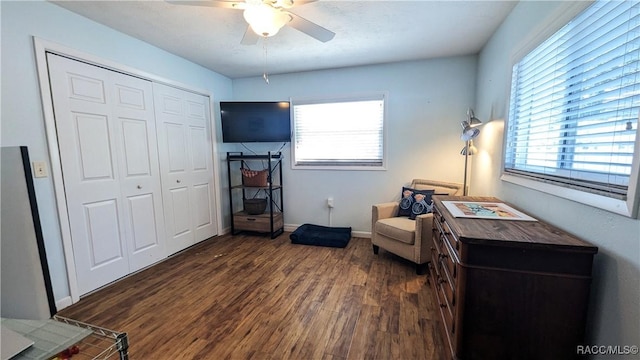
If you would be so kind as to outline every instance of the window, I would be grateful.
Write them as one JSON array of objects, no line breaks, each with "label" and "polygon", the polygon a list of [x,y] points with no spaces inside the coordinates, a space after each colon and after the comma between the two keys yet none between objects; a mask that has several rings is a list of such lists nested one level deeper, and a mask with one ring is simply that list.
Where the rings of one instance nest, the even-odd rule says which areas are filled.
[{"label": "window", "polygon": [[611,198],[626,200],[630,188],[636,189],[638,164],[634,164],[634,149],[638,142],[637,132],[640,109],[640,3],[636,1],[598,1],[527,55],[513,67],[509,120],[506,135],[505,158],[505,173]]},{"label": "window", "polygon": [[385,94],[375,94],[362,96],[346,98],[291,100],[294,126],[294,138],[292,142],[293,152],[293,166],[297,168],[306,168],[317,167],[339,169],[383,169],[384,163],[384,136]]}]

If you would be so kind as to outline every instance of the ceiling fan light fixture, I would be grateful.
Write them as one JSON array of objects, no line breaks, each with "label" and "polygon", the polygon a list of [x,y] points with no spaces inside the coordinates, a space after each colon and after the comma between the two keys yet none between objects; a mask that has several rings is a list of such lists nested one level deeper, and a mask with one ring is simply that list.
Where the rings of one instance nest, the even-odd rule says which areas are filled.
[{"label": "ceiling fan light fixture", "polygon": [[275,0],[274,3],[274,7],[279,7],[287,9],[293,7],[294,3],[294,1],[292,0]]},{"label": "ceiling fan light fixture", "polygon": [[290,19],[289,15],[267,4],[261,3],[256,5],[250,4],[247,7],[244,11],[243,16],[254,32],[259,35],[265,37],[270,37],[278,33],[278,32]]}]

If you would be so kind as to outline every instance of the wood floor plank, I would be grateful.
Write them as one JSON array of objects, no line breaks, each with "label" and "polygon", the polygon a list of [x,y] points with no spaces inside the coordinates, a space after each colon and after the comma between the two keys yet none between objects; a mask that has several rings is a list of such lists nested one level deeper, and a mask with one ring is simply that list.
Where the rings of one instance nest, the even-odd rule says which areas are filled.
[{"label": "wood floor plank", "polygon": [[352,341],[347,358],[350,359],[372,359],[375,357],[376,335],[379,329],[376,325],[379,323],[380,313],[380,306],[363,305],[361,308],[358,321],[354,330]]},{"label": "wood floor plank", "polygon": [[63,316],[128,333],[130,359],[329,359],[333,360],[356,359],[441,359],[445,353],[438,331],[439,321],[430,288],[424,275],[415,275],[415,264],[383,251],[374,256],[369,239],[353,238],[346,248],[330,248],[291,244],[286,233],[273,240],[263,236],[241,235],[216,237],[196,245],[161,262],[84,297],[77,303],[59,312]]}]

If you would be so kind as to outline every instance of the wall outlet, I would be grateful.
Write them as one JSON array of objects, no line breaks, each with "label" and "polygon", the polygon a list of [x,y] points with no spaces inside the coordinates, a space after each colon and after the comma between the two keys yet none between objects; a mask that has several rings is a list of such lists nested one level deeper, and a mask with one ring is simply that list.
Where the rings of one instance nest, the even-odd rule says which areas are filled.
[{"label": "wall outlet", "polygon": [[44,161],[34,161],[32,164],[34,173],[34,177],[39,178],[47,177],[48,175],[46,164]]},{"label": "wall outlet", "polygon": [[333,208],[334,206],[334,201],[332,197],[328,197],[330,198],[327,198],[327,207],[329,208]]}]

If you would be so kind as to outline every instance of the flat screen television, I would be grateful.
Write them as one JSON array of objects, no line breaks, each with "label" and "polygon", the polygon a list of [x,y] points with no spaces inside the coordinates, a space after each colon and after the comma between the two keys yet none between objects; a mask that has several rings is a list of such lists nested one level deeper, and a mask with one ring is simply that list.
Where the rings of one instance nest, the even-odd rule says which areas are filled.
[{"label": "flat screen television", "polygon": [[221,101],[220,104],[223,142],[228,143],[257,142],[290,142],[291,136],[290,113],[290,103],[286,101],[278,102],[253,102]]}]

